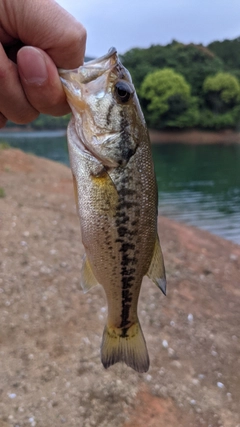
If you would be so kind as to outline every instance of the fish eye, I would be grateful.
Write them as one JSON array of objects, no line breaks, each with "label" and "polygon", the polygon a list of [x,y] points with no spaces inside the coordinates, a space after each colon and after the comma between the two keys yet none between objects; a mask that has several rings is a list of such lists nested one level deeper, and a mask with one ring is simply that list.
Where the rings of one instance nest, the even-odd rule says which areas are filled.
[{"label": "fish eye", "polygon": [[125,82],[121,81],[120,81],[116,83],[115,88],[115,92],[117,96],[117,97],[122,103],[126,103],[131,97],[133,93],[133,91],[130,85]]}]

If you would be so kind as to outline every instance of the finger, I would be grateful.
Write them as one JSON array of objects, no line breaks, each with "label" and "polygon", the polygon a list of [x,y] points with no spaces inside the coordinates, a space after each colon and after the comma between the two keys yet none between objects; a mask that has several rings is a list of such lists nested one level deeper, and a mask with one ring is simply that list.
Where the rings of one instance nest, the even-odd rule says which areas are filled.
[{"label": "finger", "polygon": [[7,121],[6,117],[2,114],[0,112],[0,128],[3,128],[5,125]]},{"label": "finger", "polygon": [[38,111],[42,113],[58,116],[66,114],[70,111],[62,86],[56,66],[48,55],[43,51],[34,47],[26,46],[19,50],[17,57],[17,61],[21,82],[26,96],[30,104]]},{"label": "finger", "polygon": [[20,39],[24,44],[38,47],[47,52],[58,68],[76,68],[83,64],[86,41],[86,29],[71,15],[56,2],[53,0],[38,0],[25,2],[27,0],[12,0],[10,1],[0,2],[0,22],[3,15],[5,18],[4,27],[7,34],[15,39]]},{"label": "finger", "polygon": [[1,44],[0,45],[0,113],[8,119],[18,124],[22,124],[27,123],[33,120],[38,116],[38,112],[32,107],[26,97],[19,79],[17,68],[15,64],[10,60],[8,58]]}]

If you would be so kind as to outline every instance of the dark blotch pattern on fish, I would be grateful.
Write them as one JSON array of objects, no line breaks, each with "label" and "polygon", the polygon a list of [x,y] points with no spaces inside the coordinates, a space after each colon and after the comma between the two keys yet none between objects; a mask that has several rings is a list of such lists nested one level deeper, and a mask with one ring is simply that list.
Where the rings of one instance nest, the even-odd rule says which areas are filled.
[{"label": "dark blotch pattern on fish", "polygon": [[106,121],[107,125],[110,125],[110,121],[112,110],[115,104],[116,103],[112,102],[109,107],[106,118]]},{"label": "dark blotch pattern on fish", "polygon": [[122,338],[127,338],[128,336],[128,332],[129,328],[123,328],[122,330],[122,334],[119,336]]},{"label": "dark blotch pattern on fish", "polygon": [[135,245],[131,243],[125,242],[124,241],[120,250],[120,252],[125,252],[123,253],[130,251],[128,250],[133,250],[135,249]]},{"label": "dark blotch pattern on fish", "polygon": [[[133,265],[137,263],[137,260],[135,256],[131,257],[130,258],[128,254],[123,254],[122,261],[121,260],[121,265],[124,267],[128,266],[131,263]],[[122,274],[124,273],[122,268]],[[120,250],[121,252],[121,249]]]},{"label": "dark blotch pattern on fish", "polygon": [[[134,237],[138,234],[138,226],[139,222],[138,217],[140,214],[140,208],[139,203],[136,197],[137,194],[135,189],[131,188],[131,178],[122,176],[121,182],[118,183],[117,188],[118,196],[119,198],[115,216],[115,222],[118,236],[116,239],[116,243],[120,243],[119,251],[121,254],[121,281],[122,285],[121,318],[120,328],[122,328],[122,337],[127,337],[127,333],[128,329],[131,325],[130,320],[130,313],[133,296],[132,286],[133,288],[135,281],[136,267],[137,261],[138,263],[136,245]],[[123,122],[125,127],[126,122]]]},{"label": "dark blotch pattern on fish", "polygon": [[120,121],[120,125],[121,139],[119,149],[120,147],[121,152],[121,156],[123,160],[122,165],[125,161],[126,162],[132,157],[135,152],[137,147],[131,148],[132,142],[131,133],[130,135],[129,129],[129,125],[127,117],[126,119],[124,108],[120,113],[121,120]]}]

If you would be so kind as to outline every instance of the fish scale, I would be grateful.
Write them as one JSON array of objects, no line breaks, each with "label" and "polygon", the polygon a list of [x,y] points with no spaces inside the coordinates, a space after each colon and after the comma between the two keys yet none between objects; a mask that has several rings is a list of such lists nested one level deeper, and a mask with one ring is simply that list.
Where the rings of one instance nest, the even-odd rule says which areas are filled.
[{"label": "fish scale", "polygon": [[137,311],[138,300],[143,277],[147,275],[165,294],[166,286],[164,264],[157,231],[157,189],[147,129],[130,75],[120,62],[115,49],[111,49],[104,57],[89,62],[76,70],[60,70],[60,75],[73,115],[68,127],[68,143],[71,167],[74,179],[75,191],[82,235],[82,241],[85,251],[81,276],[82,286],[85,291],[97,284],[101,284],[105,290],[108,306],[108,316],[101,347],[101,359],[105,369],[116,362],[124,362],[139,372],[146,372],[149,367],[148,351],[138,318]]}]

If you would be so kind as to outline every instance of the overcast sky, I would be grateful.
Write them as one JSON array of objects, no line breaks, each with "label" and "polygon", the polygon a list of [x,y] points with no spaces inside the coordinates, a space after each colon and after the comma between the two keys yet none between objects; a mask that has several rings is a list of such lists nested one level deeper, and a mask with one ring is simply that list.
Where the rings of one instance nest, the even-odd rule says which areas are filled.
[{"label": "overcast sky", "polygon": [[115,46],[120,54],[134,47],[148,47],[152,44],[165,44],[170,42],[174,39],[186,43],[190,42],[207,44],[214,40],[232,39],[240,36],[240,0],[57,0],[59,4],[71,13],[86,27],[88,34],[86,55],[91,56],[100,56],[106,53],[111,46]]}]

